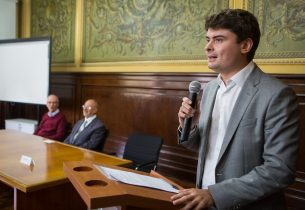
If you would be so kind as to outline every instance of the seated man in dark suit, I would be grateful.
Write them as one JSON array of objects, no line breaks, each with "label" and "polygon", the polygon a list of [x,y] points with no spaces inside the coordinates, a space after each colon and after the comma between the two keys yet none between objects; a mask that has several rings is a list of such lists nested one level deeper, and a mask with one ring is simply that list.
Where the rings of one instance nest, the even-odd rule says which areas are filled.
[{"label": "seated man in dark suit", "polygon": [[46,105],[48,109],[48,112],[44,114],[36,130],[35,129],[34,135],[42,136],[42,137],[50,139],[55,140],[63,141],[66,135],[66,129],[67,123],[66,119],[64,115],[59,109],[59,98],[55,95],[49,95],[47,99],[47,103]]},{"label": "seated man in dark suit", "polygon": [[101,152],[104,144],[106,132],[106,128],[104,124],[97,118],[96,114],[98,110],[98,105],[97,101],[93,99],[90,99],[85,102],[86,103],[82,106],[83,110],[84,119],[79,120],[74,126],[69,136],[65,139],[64,143],[65,143],[80,147],[93,150],[98,150]]}]

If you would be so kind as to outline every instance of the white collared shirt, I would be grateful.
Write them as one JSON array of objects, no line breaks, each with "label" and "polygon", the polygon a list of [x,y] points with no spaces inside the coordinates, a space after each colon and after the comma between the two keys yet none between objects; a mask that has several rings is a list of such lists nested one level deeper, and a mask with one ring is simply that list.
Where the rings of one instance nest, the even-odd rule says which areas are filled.
[{"label": "white collared shirt", "polygon": [[217,80],[218,80],[219,88],[217,92],[214,106],[212,115],[212,119],[211,130],[210,129],[208,148],[205,160],[204,171],[202,181],[202,188],[206,188],[210,185],[215,184],[215,170],[222,145],[223,141],[227,128],[227,126],[237,99],[245,82],[249,75],[252,71],[254,67],[254,63],[250,62],[247,66],[230,78],[227,82],[227,87],[222,80],[219,74]]},{"label": "white collared shirt", "polygon": [[96,115],[92,115],[94,116],[91,116],[87,118],[85,118],[86,124],[87,127],[96,117]]},{"label": "white collared shirt", "polygon": [[59,113],[59,109],[55,110],[57,111],[52,112],[48,112],[48,116],[51,117],[52,117]]}]

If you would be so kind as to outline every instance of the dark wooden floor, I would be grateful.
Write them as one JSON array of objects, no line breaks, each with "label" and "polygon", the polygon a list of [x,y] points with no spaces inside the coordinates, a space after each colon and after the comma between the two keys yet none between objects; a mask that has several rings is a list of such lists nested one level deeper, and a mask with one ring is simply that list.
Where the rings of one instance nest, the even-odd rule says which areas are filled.
[{"label": "dark wooden floor", "polygon": [[7,186],[1,183],[0,184],[0,210],[13,210],[13,188]]}]

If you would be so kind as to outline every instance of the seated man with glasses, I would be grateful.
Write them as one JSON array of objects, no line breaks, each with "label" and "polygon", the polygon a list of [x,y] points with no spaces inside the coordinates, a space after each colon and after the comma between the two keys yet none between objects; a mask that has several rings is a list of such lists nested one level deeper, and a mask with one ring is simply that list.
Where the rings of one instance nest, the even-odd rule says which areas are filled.
[{"label": "seated man with glasses", "polygon": [[104,143],[106,134],[106,128],[104,124],[97,118],[96,114],[98,111],[98,105],[97,101],[93,99],[88,99],[82,107],[83,111],[84,119],[79,120],[74,126],[69,136],[65,139],[64,143],[70,144],[76,146],[101,152],[103,148]]},{"label": "seated man with glasses", "polygon": [[67,123],[66,119],[64,115],[59,109],[59,100],[58,96],[52,94],[48,96],[47,101],[46,107],[48,108],[48,112],[44,114],[37,128],[34,133],[34,135],[37,135],[46,138],[54,140],[63,141],[66,135],[66,131]]}]

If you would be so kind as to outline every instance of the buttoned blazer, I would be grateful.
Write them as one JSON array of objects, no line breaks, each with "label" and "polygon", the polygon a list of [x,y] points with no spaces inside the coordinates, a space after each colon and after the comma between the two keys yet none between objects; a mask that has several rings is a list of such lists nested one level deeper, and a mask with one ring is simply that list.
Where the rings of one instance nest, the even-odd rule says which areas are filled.
[{"label": "buttoned blazer", "polygon": [[94,150],[98,148],[101,143],[102,145],[104,140],[105,141],[106,128],[104,124],[97,118],[94,118],[91,123],[86,126],[77,136],[74,140],[75,135],[84,121],[84,119],[78,121],[73,128],[70,134],[65,140],[64,142],[70,144],[84,148]]},{"label": "buttoned blazer", "polygon": [[[296,164],[299,134],[299,113],[297,99],[293,90],[276,79],[264,73],[256,66],[256,65],[246,81],[242,89],[234,107],[231,115],[217,162],[215,175],[217,183],[208,187],[212,195],[217,209],[253,209],[285,209],[283,202],[284,200],[281,190],[294,181],[294,177]],[[207,149],[212,113],[216,94],[219,86],[215,79],[205,85],[202,96],[200,106],[200,113],[199,123],[196,129],[189,137],[188,141],[182,142],[178,139],[178,143],[188,148],[199,151],[196,184],[198,188],[201,188],[202,176],[204,172],[204,166]]]}]

